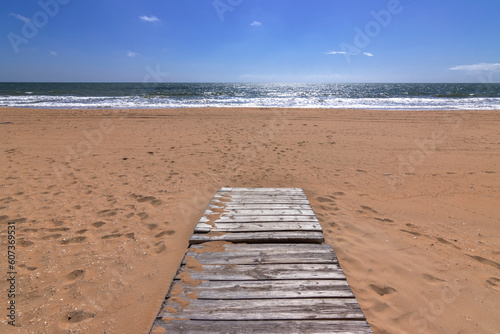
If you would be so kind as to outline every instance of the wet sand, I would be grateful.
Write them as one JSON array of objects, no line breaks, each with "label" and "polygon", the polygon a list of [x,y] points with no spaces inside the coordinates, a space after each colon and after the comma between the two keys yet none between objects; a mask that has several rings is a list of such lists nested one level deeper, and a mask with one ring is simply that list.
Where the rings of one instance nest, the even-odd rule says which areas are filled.
[{"label": "wet sand", "polygon": [[[500,298],[500,117],[499,111],[393,111],[284,109],[55,110],[11,109],[0,109],[0,126],[0,244],[2,251],[2,275],[7,278],[7,225],[16,225],[16,325],[19,333],[147,333],[158,311],[188,245],[190,234],[216,190],[222,187],[303,187],[324,229],[326,240],[335,249],[349,282],[375,333],[498,333]],[[4,303],[10,283],[3,279],[0,284]],[[0,314],[1,326],[7,326],[6,310]]]}]

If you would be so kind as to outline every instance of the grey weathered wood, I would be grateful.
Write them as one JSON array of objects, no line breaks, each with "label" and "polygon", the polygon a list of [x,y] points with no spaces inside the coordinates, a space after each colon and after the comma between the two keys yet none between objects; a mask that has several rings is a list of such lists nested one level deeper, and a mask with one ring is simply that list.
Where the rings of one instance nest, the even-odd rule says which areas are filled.
[{"label": "grey weathered wood", "polygon": [[[254,253],[267,252],[271,257],[278,253],[289,252],[313,252],[322,253],[326,255],[330,254],[334,254],[332,247],[325,244],[303,244],[299,243],[291,244],[274,243],[258,244],[235,244],[227,242],[223,244],[224,251],[223,252],[227,254],[248,253]],[[211,251],[211,244],[200,244],[198,245],[191,245],[189,249],[191,251],[201,253],[205,252],[206,250]]]},{"label": "grey weathered wood", "polygon": [[199,253],[199,254],[191,252],[186,253],[186,257],[194,257],[200,264],[211,264],[215,265],[222,264],[237,264],[241,265],[252,264],[338,264],[338,260],[333,252],[326,253],[318,250],[316,251],[293,251],[285,252],[277,250],[273,252],[269,251],[240,252],[236,253],[228,252],[211,252]]},{"label": "grey weathered wood", "polygon": [[197,286],[186,285],[178,281],[173,285],[174,289],[178,285],[182,287],[183,293],[175,297],[185,297],[195,291],[197,295],[197,299],[234,300],[269,299],[316,298],[355,298],[348,284],[345,280],[263,280],[260,281],[252,280],[250,281],[201,281]]},{"label": "grey weathered wood", "polygon": [[228,265],[203,265],[203,270],[190,269],[185,266],[181,268],[180,273],[188,273],[191,278],[196,280],[227,281],[254,280],[279,280],[336,279],[345,280],[344,274],[340,267],[336,264],[299,264],[296,263],[292,264],[269,264],[247,265],[236,265],[232,264]]},{"label": "grey weathered wood", "polygon": [[334,333],[355,334],[363,334],[372,333],[370,327],[366,321],[352,320],[348,321],[340,320],[326,320],[276,321],[206,321],[174,320],[166,322],[159,320],[154,325],[164,329],[168,333],[176,334],[180,333],[201,334],[214,333],[237,334],[257,333],[276,334],[301,334],[305,333],[312,334],[330,334]]},{"label": "grey weathered wood", "polygon": [[264,197],[262,198],[285,197],[301,198],[304,199],[308,197],[304,193],[296,192],[284,192],[264,193],[260,193],[238,192],[230,192],[232,193],[217,192],[213,198],[236,198],[240,197],[251,198]]},{"label": "grey weathered wood", "polygon": [[191,245],[170,290],[174,295],[168,295],[155,323],[170,333],[367,333],[372,332],[348,284],[331,247],[323,244],[322,229],[302,189],[272,188],[259,189],[249,188],[222,188],[213,198],[195,229],[195,233],[190,240]]},{"label": "grey weathered wood", "polygon": [[219,204],[224,203],[244,203],[253,204],[251,203],[272,204],[274,203],[279,204],[303,204],[308,205],[310,204],[306,197],[302,196],[275,196],[271,197],[257,196],[232,196],[231,198],[225,197],[216,196],[212,199],[211,203],[215,203]]},{"label": "grey weathered wood", "polygon": [[314,211],[311,209],[302,209],[298,210],[290,209],[239,209],[235,210],[229,209],[224,209],[224,212],[216,212],[208,209],[205,211],[205,215],[220,214],[221,217],[227,217],[250,216],[294,216],[301,215],[310,216],[314,216]]},{"label": "grey weathered wood", "polygon": [[[169,300],[165,304],[165,311],[160,312],[159,317],[165,317],[175,319],[208,320],[297,320],[326,319],[339,320],[337,319],[356,320],[366,320],[356,300],[352,298],[320,298],[318,299],[257,299],[241,301],[242,300],[209,300],[185,299],[190,303],[183,308],[178,304]],[[167,310],[175,311],[175,313],[171,313]]]},{"label": "grey weathered wood", "polygon": [[268,222],[254,223],[250,224],[246,223],[227,223],[220,222],[211,224],[203,223],[199,223],[195,228],[195,233],[207,233],[211,231],[218,232],[216,231],[225,232],[256,232],[271,231],[269,232],[278,231],[322,231],[321,225],[317,222],[278,222],[272,223]]},{"label": "grey weathered wood", "polygon": [[318,221],[316,217],[311,215],[307,216],[306,215],[302,216],[249,216],[225,217],[221,217],[214,219],[204,216],[198,221],[203,223],[210,222],[232,222],[236,223],[241,222],[241,223],[248,222],[248,223],[255,222],[299,222],[297,221],[304,222],[316,222]]},{"label": "grey weathered wood", "polygon": [[306,243],[322,243],[324,239],[322,232],[298,231],[291,231],[289,232],[253,232],[231,233],[226,233],[221,235],[201,234],[194,234],[190,239],[190,244],[195,244],[212,241],[244,242],[245,243],[265,243],[286,242],[295,243],[299,242]]},{"label": "grey weathered wood", "polygon": [[307,204],[272,204],[274,203],[267,204],[257,203],[259,204],[251,203],[236,203],[231,202],[227,203],[214,203],[209,205],[209,209],[212,210],[222,209],[227,210],[258,210],[263,209],[270,210],[268,209],[275,210],[312,210],[311,206]]},{"label": "grey weathered wood", "polygon": [[213,203],[271,203],[294,204],[298,203],[303,204],[310,204],[306,197],[302,196],[235,196],[229,197],[223,197],[217,196],[212,199]]},{"label": "grey weathered wood", "polygon": [[218,192],[221,193],[227,193],[225,192],[234,193],[264,193],[268,194],[273,193],[297,193],[304,194],[304,191],[300,188],[231,188],[225,187],[220,189]]}]

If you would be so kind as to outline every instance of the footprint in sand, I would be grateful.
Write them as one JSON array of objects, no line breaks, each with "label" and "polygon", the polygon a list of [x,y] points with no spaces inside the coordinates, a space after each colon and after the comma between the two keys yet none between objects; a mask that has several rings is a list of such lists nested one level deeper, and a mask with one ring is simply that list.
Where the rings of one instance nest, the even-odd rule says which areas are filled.
[{"label": "footprint in sand", "polygon": [[158,225],[156,224],[146,224],[146,226],[148,229],[148,230],[152,231],[158,228]]},{"label": "footprint in sand", "polygon": [[484,258],[480,256],[474,256],[466,254],[469,256],[469,257],[483,264],[484,264],[488,265],[492,267],[500,270],[500,263]]},{"label": "footprint in sand", "polygon": [[153,206],[155,207],[160,205],[164,202],[152,196],[148,196],[144,197],[140,195],[133,195],[134,199],[135,197],[139,203],[143,203],[148,202]]},{"label": "footprint in sand", "polygon": [[446,281],[441,279],[440,279],[429,274],[423,274],[422,277],[427,283],[435,285],[440,284]]},{"label": "footprint in sand", "polygon": [[375,217],[374,219],[381,222],[391,223],[395,222],[393,220],[386,218],[379,218]]},{"label": "footprint in sand", "polygon": [[149,216],[148,214],[144,212],[141,212],[137,214],[141,220],[144,220],[148,218]]},{"label": "footprint in sand", "polygon": [[63,245],[71,244],[76,243],[82,243],[85,239],[86,241],[87,237],[79,236],[81,237],[76,237],[68,239],[61,240],[60,243]]},{"label": "footprint in sand", "polygon": [[332,227],[338,227],[338,224],[334,222],[329,222],[328,225]]},{"label": "footprint in sand", "polygon": [[389,295],[397,292],[397,290],[391,287],[385,286],[387,287],[383,287],[383,288],[373,284],[371,284],[368,286],[380,296]]},{"label": "footprint in sand", "polygon": [[53,225],[58,226],[64,225],[64,222],[62,221],[52,221]]},{"label": "footprint in sand", "polygon": [[93,223],[92,225],[97,228],[99,228],[107,223],[100,221],[97,222]]},{"label": "footprint in sand", "polygon": [[155,244],[154,245],[153,253],[158,255],[166,251],[166,246],[164,241],[162,241]]},{"label": "footprint in sand", "polygon": [[327,196],[323,197],[319,197],[317,198],[318,202],[324,203],[327,202],[336,202],[333,200],[337,199],[333,196]]},{"label": "footprint in sand", "polygon": [[41,238],[41,240],[45,240],[58,239],[63,236],[60,234],[51,234],[53,235],[48,235]]},{"label": "footprint in sand", "polygon": [[68,324],[74,324],[79,323],[88,319],[91,319],[95,317],[95,314],[93,313],[82,311],[71,311],[65,315],[61,323],[65,328]]},{"label": "footprint in sand", "polygon": [[367,206],[361,206],[361,207],[363,210],[368,211],[373,213],[378,214],[378,212],[371,208]]},{"label": "footprint in sand", "polygon": [[175,234],[175,231],[164,231],[162,232],[161,232],[156,235],[155,234],[155,238],[160,238],[166,235],[169,236],[171,236]]},{"label": "footprint in sand", "polygon": [[98,214],[105,217],[111,217],[116,215],[117,214],[116,210],[101,210],[103,211],[99,211]]},{"label": "footprint in sand", "polygon": [[500,291],[500,278],[491,277],[490,279],[486,280],[487,285],[492,288],[496,290]]},{"label": "footprint in sand", "polygon": [[448,241],[440,237],[438,237],[435,239],[441,243],[448,245],[450,245],[457,249],[461,249],[460,248]]},{"label": "footprint in sand", "polygon": [[73,271],[67,275],[65,277],[64,284],[68,285],[74,283],[74,282],[85,274],[85,271],[80,269]]},{"label": "footprint in sand", "polygon": [[28,240],[23,239],[19,239],[17,243],[19,246],[24,247],[28,247],[33,245],[35,243]]},{"label": "footprint in sand", "polygon": [[50,232],[66,232],[70,230],[70,229],[65,227],[63,228],[51,228],[47,230]]},{"label": "footprint in sand", "polygon": [[375,312],[380,313],[385,312],[388,308],[389,310],[389,305],[383,302],[375,301],[374,305],[369,309],[372,310]]},{"label": "footprint in sand", "polygon": [[114,234],[106,235],[102,237],[101,238],[101,239],[106,240],[110,239],[114,239],[118,238],[122,236],[122,234],[118,233]]},{"label": "footprint in sand", "polygon": [[412,235],[416,236],[420,236],[422,235],[418,232],[411,231],[402,229],[400,229],[400,231],[411,234]]}]

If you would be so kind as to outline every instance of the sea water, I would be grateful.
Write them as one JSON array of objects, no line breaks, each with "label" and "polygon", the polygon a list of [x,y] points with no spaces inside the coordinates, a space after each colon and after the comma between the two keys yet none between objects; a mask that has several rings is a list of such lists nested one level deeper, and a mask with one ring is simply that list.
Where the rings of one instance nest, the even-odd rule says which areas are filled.
[{"label": "sea water", "polygon": [[55,108],[167,108],[202,107],[253,107],[361,109],[414,110],[500,110],[500,84],[342,84],[266,84],[244,83],[0,83],[0,107]]}]

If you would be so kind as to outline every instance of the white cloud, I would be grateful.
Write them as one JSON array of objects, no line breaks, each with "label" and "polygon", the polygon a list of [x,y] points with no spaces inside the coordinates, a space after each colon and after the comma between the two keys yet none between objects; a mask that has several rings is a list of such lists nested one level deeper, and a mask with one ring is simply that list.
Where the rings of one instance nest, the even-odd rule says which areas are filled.
[{"label": "white cloud", "polygon": [[14,13],[10,13],[9,15],[14,17],[24,22],[29,23],[32,21],[30,19],[18,14]]},{"label": "white cloud", "polygon": [[57,53],[54,51],[50,51],[50,54],[54,56],[57,56]]},{"label": "white cloud", "polygon": [[[339,54],[341,55],[345,55],[348,53],[345,51],[329,51],[331,52],[327,52],[324,54],[331,55],[335,55]],[[362,54],[369,57],[373,57],[374,55],[370,52],[365,52]],[[361,53],[350,53],[350,55],[355,56],[359,55]]]},{"label": "white cloud", "polygon": [[466,65],[461,65],[450,68],[450,70],[454,70],[470,72],[487,71],[493,72],[496,71],[500,71],[500,63],[478,63],[480,64]]},{"label": "white cloud", "polygon": [[257,26],[255,27],[262,26],[262,22],[256,21],[255,20],[249,25],[253,26]]},{"label": "white cloud", "polygon": [[127,51],[127,56],[130,57],[135,57],[139,54],[138,53],[130,51]]},{"label": "white cloud", "polygon": [[147,22],[159,22],[160,20],[155,16],[140,16],[140,19]]}]

